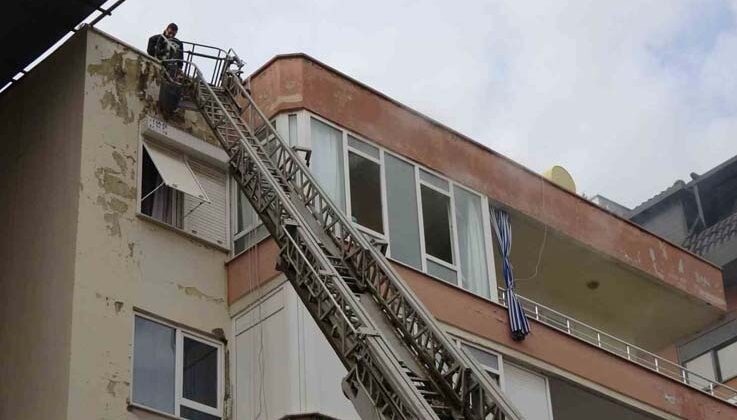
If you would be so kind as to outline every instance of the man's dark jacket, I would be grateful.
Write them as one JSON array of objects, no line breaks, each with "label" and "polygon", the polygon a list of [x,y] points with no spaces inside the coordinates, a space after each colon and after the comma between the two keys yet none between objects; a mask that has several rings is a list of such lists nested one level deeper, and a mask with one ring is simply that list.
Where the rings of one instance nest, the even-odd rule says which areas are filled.
[{"label": "man's dark jacket", "polygon": [[[158,34],[150,37],[148,41],[147,52],[148,54],[161,60],[173,59],[182,60],[183,58],[183,45],[181,41],[176,38],[167,39],[163,34]],[[182,63],[178,62],[178,67],[182,68]]]}]

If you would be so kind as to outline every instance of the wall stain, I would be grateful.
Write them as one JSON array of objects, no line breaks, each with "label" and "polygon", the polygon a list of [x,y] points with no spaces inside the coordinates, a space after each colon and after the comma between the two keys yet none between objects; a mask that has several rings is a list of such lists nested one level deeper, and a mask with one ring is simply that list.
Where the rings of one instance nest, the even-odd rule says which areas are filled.
[{"label": "wall stain", "polygon": [[186,294],[186,295],[199,298],[204,299],[211,302],[220,304],[224,303],[224,298],[217,298],[206,294],[202,292],[198,289],[196,287],[188,286],[177,285],[178,289]]},{"label": "wall stain", "polygon": [[220,147],[220,144],[213,132],[200,112],[191,110],[185,110],[182,112],[177,112],[166,121],[173,127],[182,130],[203,141],[212,145]]},{"label": "wall stain", "polygon": [[701,286],[708,289],[712,288],[712,286],[708,278],[704,276],[700,273],[699,272],[695,272],[694,274],[695,280],[696,283]]},{"label": "wall stain", "polygon": [[96,298],[100,299],[104,299],[106,307],[110,307],[112,301],[112,305],[117,315],[122,311],[124,305],[124,301],[117,300],[113,301],[112,298],[103,295],[98,292],[95,293]]},{"label": "wall stain", "polygon": [[101,77],[104,85],[112,85],[112,89],[105,92],[100,101],[102,108],[113,112],[127,124],[134,122],[135,116],[129,105],[129,95],[134,94],[140,98],[144,98],[149,83],[157,77],[157,67],[142,57],[130,58],[124,58],[125,51],[114,51],[110,57],[102,59],[99,64],[91,64],[87,66],[88,75]]},{"label": "wall stain", "polygon": [[121,231],[119,215],[112,213],[106,213],[103,217],[106,223],[108,224],[107,229],[111,236],[116,236],[121,237]]},{"label": "wall stain", "polygon": [[[114,51],[110,57],[101,60],[99,64],[90,64],[87,68],[88,74],[101,77],[104,85],[112,85],[112,89],[106,91],[100,101],[103,109],[111,110],[127,124],[132,123],[136,118],[130,106],[134,104],[131,95],[135,95],[140,101],[142,108],[138,116],[138,121],[149,115],[163,118],[158,106],[158,88],[160,84],[162,73],[159,66],[141,57],[131,58],[124,57],[126,51]],[[172,116],[166,120],[174,127],[178,128],[208,143],[216,146],[220,145],[215,135],[199,111],[181,109]],[[121,161],[116,159],[119,165]],[[121,167],[124,173],[127,171]]]},{"label": "wall stain", "polygon": [[115,380],[109,379],[106,388],[107,393],[114,397],[117,397],[117,392],[116,388],[119,386],[122,386],[126,388],[131,384],[127,381]]},{"label": "wall stain", "polygon": [[120,217],[126,214],[130,207],[128,201],[137,198],[136,188],[129,185],[120,175],[124,175],[127,171],[127,165],[125,157],[119,153],[114,151],[112,156],[121,170],[116,170],[112,168],[104,167],[99,168],[94,172],[99,184],[104,193],[98,196],[96,202],[106,213],[102,216],[107,224],[107,229],[111,236],[121,236]]},{"label": "wall stain", "polygon": [[122,174],[125,175],[127,174],[127,165],[126,158],[120,153],[116,151],[113,151],[112,156],[116,163],[119,167]]},{"label": "wall stain", "polygon": [[343,91],[338,91],[333,94],[333,99],[337,102],[337,106],[340,108],[344,108],[348,106],[348,105],[353,99],[352,95],[350,93]]},{"label": "wall stain", "polygon": [[107,199],[102,195],[97,197],[97,204],[107,212],[103,214],[103,218],[107,224],[108,232],[113,236],[121,237],[120,219],[127,211],[129,207],[127,203],[114,197]]},{"label": "wall stain", "polygon": [[124,198],[131,199],[136,198],[136,188],[129,185],[119,176],[120,172],[112,169],[103,167],[104,168],[98,168],[95,172],[95,176],[98,180],[98,185],[107,193],[117,195]]},{"label": "wall stain", "polygon": [[678,401],[677,397],[673,395],[666,393],[665,392],[663,396],[665,401],[671,404],[676,404]]}]

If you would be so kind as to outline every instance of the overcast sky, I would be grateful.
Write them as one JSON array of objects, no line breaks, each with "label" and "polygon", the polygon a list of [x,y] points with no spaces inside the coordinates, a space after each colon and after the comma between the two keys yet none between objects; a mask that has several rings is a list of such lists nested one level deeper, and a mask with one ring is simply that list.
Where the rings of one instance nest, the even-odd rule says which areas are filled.
[{"label": "overcast sky", "polygon": [[600,193],[631,207],[693,172],[702,173],[737,153],[737,0],[499,1],[438,1],[370,0],[260,1],[129,0],[97,27],[143,49],[147,38],[173,20],[180,26],[179,39],[234,48],[248,63],[249,73],[278,53],[304,52],[328,64],[539,172],[559,163],[571,172],[581,191],[589,196]]}]

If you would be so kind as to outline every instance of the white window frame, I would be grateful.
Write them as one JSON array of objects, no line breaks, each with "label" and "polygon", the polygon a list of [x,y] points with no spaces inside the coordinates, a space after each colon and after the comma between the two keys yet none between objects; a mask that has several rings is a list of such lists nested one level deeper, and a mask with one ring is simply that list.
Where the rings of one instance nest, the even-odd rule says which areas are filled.
[{"label": "white window frame", "polygon": [[[312,143],[310,126],[312,118],[342,132],[344,186],[347,218],[352,221],[351,194],[349,179],[349,167],[348,152],[354,153],[380,165],[382,222],[384,233],[376,232],[357,223],[352,223],[359,231],[372,238],[384,241],[387,245],[387,255],[392,261],[404,266],[408,265],[391,257],[391,239],[389,229],[389,220],[387,196],[387,181],[385,163],[385,156],[388,154],[413,166],[414,167],[422,273],[468,292],[474,293],[461,287],[461,268],[459,262],[460,249],[456,219],[455,188],[461,188],[481,199],[488,283],[490,296],[476,295],[493,301],[498,301],[498,290],[493,258],[493,246],[489,208],[489,199],[483,194],[467,186],[454,181],[429,168],[400,155],[392,152],[359,134],[338,125],[308,110],[300,110],[281,113],[274,117],[276,127],[280,134],[289,135],[289,116],[297,116],[297,127],[296,146],[311,148]],[[425,252],[424,221],[422,213],[421,184],[450,197],[451,210],[450,214],[451,246],[454,264],[450,264]],[[428,259],[456,273],[456,282],[452,283],[428,273],[427,266]],[[449,189],[445,191],[420,179],[420,170],[424,170],[448,183]],[[349,145],[348,138],[350,136],[379,150],[379,159]],[[233,232],[231,248],[234,249],[232,242],[249,232],[248,228],[241,232]],[[237,209],[232,208],[231,226],[237,227]],[[237,198],[233,193],[231,203],[237,203]],[[232,188],[237,195],[237,185],[233,184]],[[260,226],[260,221],[257,225],[249,229],[252,230]],[[251,247],[246,247],[244,252]]]},{"label": "white window frame", "polygon": [[[131,405],[170,417],[172,416],[180,418],[180,405],[218,417],[222,420],[224,411],[224,379],[226,374],[224,364],[224,344],[190,330],[186,330],[179,326],[156,317],[136,311],[134,311],[132,319],[131,356],[131,383],[128,399]],[[175,350],[174,413],[168,413],[134,401],[133,396],[134,378],[132,378],[135,355],[135,321],[136,317],[148,320],[175,330],[176,345]],[[183,377],[183,341],[184,337],[215,347],[217,351],[217,409],[182,397]]]},{"label": "white window frame", "polygon": [[[418,206],[422,242],[423,264],[423,269],[427,274],[427,266],[426,259],[452,270],[456,273],[456,285],[460,287],[460,268],[457,262],[459,253],[456,224],[455,219],[456,214],[455,209],[455,198],[453,188],[453,183],[449,180],[433,171],[415,165],[416,178],[417,182]],[[421,188],[423,186],[448,197],[450,201],[450,207],[449,222],[451,246],[451,254],[452,263],[445,261],[426,252],[424,233],[424,213],[422,207],[422,197]],[[422,180],[421,173],[422,170],[448,183],[448,191]]]},{"label": "white window frame", "polygon": [[[174,127],[170,127],[164,122],[148,116],[139,127],[136,168],[137,166],[136,216],[140,218],[175,231],[188,237],[225,251],[230,251],[233,242],[228,240],[231,229],[231,204],[232,206],[230,177],[227,169],[227,156],[223,150],[224,160],[215,156],[213,152],[207,149],[215,147]],[[202,187],[200,181],[189,165],[190,160],[219,172],[224,176],[225,182],[224,225],[225,237],[222,245],[206,238],[190,232],[173,224],[161,221],[142,212],[142,197],[144,141],[182,155],[196,182]],[[184,203],[177,203],[178,198],[174,197],[175,206],[180,207]]]},{"label": "white window frame", "polygon": [[[507,381],[508,379],[505,373],[505,358],[502,354],[484,347],[478,344],[452,336],[455,340],[457,347],[462,351],[463,345],[473,348],[477,350],[497,357],[499,368],[495,369],[484,364],[474,359],[485,371],[494,373],[499,376],[499,384],[502,391],[507,393],[508,389]],[[508,363],[514,368],[528,372],[536,376],[543,378],[545,382],[546,394],[546,398],[548,409],[548,415],[550,419],[554,419],[553,412],[552,398],[549,379],[548,375],[542,373],[517,363],[512,360]]]},{"label": "white window frame", "polygon": [[496,369],[490,366],[484,364],[474,359],[485,371],[495,373],[499,378],[499,384],[502,390],[505,391],[504,368],[504,361],[503,356],[499,353],[474,343],[457,338],[455,340],[458,348],[462,351],[464,345],[493,356],[497,357],[499,367]]},{"label": "white window frame", "polygon": [[[388,211],[386,193],[386,179],[384,165],[384,150],[359,136],[344,129],[336,127],[335,125],[328,123],[332,126],[342,131],[343,146],[344,174],[346,197],[346,213],[349,219],[358,230],[371,237],[388,243]],[[349,172],[349,152],[357,155],[379,165],[382,224],[383,234],[353,221]],[[348,141],[349,136],[376,148],[379,154],[379,158],[367,154],[362,151],[351,146]]]}]

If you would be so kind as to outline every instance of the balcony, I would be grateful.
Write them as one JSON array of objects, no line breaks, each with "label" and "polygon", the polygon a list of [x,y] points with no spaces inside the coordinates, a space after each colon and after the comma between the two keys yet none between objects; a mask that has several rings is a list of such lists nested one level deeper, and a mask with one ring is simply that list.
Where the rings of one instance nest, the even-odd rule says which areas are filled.
[{"label": "balcony", "polygon": [[[737,389],[725,385],[706,378],[664,358],[586,324],[522,296],[518,296],[521,305],[529,318],[548,326],[578,340],[599,348],[620,358],[636,364],[649,370],[731,404],[737,404]],[[500,303],[504,304],[506,293],[505,289],[499,288]]]},{"label": "balcony", "polygon": [[[699,276],[697,270],[690,274],[683,267],[689,258],[701,270],[715,271],[713,267],[664,241],[659,247],[645,248],[646,251],[631,251],[634,240],[615,231],[609,233],[609,240],[628,252],[633,263],[626,264],[538,222],[518,212],[512,213],[513,239],[511,258],[517,280],[517,293],[531,300],[555,309],[654,353],[658,353],[668,349],[679,339],[695,333],[724,315],[723,303],[706,292],[721,290]],[[637,268],[644,266],[649,267],[661,277]],[[497,277],[501,279],[499,258],[497,254]],[[681,279],[675,276],[683,273]]]}]

